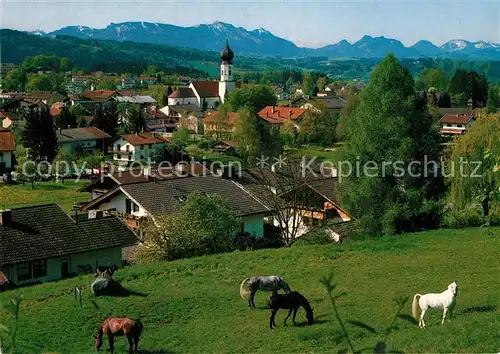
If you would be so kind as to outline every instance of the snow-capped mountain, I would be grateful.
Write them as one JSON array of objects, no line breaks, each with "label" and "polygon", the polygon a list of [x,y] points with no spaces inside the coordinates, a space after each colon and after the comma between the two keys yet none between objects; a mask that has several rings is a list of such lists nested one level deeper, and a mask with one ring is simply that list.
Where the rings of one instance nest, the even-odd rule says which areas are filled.
[{"label": "snow-capped mountain", "polygon": [[146,22],[134,22],[112,23],[103,29],[96,29],[85,26],[70,26],[48,33],[49,36],[63,35],[90,39],[128,41],[148,43],[162,44],[208,50],[219,51],[224,45],[226,40],[230,40],[230,45],[236,53],[260,55],[272,55],[289,57],[302,56],[315,56],[369,58],[380,58],[391,52],[397,56],[403,58],[434,57],[445,57],[467,59],[491,59],[500,60],[500,44],[484,41],[472,42],[461,39],[451,40],[439,47],[428,41],[422,40],[409,47],[404,46],[400,41],[390,38],[365,35],[358,41],[352,44],[345,40],[316,49],[298,47],[292,42],[274,35],[264,28],[249,30],[219,21],[208,24],[204,24],[188,27],[175,26],[167,24]]}]

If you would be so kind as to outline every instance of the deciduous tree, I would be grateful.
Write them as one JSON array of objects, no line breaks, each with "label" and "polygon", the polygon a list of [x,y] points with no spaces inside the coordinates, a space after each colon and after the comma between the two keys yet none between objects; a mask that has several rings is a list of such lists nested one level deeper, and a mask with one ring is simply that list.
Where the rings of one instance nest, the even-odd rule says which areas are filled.
[{"label": "deciduous tree", "polygon": [[238,118],[236,121],[236,130],[234,135],[234,139],[236,144],[236,149],[245,162],[252,165],[260,154],[260,135],[258,129],[258,118],[246,108],[243,108],[238,111]]},{"label": "deciduous tree", "polygon": [[57,154],[58,146],[56,131],[52,117],[47,109],[40,107],[35,108],[31,108],[24,113],[23,117],[25,121],[25,125],[22,134],[23,146],[29,149],[29,153],[32,159],[36,161],[41,161],[46,160],[50,162],[54,159]]}]

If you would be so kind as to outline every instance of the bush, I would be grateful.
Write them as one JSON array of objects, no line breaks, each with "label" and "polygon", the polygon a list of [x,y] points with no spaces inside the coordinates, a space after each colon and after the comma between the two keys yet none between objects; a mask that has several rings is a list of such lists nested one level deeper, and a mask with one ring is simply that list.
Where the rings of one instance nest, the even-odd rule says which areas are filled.
[{"label": "bush", "polygon": [[490,214],[488,218],[484,218],[482,207],[477,204],[470,204],[462,209],[457,209],[452,207],[448,209],[444,216],[444,226],[450,228],[457,228],[476,227],[481,226],[488,222],[491,225],[500,225],[500,205],[491,205],[490,210]]},{"label": "bush", "polygon": [[297,241],[292,245],[301,246],[316,244],[328,244],[333,242],[332,238],[331,237],[326,231],[322,229],[317,229],[319,230],[314,230],[304,235],[297,239]]}]

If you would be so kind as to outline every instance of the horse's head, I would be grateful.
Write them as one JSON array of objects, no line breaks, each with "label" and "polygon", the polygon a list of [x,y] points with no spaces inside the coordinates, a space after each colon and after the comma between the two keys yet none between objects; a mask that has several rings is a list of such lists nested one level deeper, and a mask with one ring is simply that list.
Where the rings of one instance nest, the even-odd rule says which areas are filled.
[{"label": "horse's head", "polygon": [[456,281],[452,283],[448,286],[448,290],[450,290],[454,296],[457,296],[458,292],[458,286]]},{"label": "horse's head", "polygon": [[306,313],[306,315],[309,325],[312,325],[313,323],[313,311],[312,309]]},{"label": "horse's head", "polygon": [[102,345],[102,335],[97,334],[94,336],[94,340],[95,350],[98,351],[99,351]]}]

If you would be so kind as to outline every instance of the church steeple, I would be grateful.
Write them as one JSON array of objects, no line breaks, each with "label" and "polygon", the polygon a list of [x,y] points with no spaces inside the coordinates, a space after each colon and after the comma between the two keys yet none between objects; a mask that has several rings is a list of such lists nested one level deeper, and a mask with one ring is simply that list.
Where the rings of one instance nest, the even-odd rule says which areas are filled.
[{"label": "church steeple", "polygon": [[236,86],[233,79],[232,66],[232,61],[234,57],[234,53],[231,49],[227,40],[226,39],[226,44],[220,54],[221,58],[221,73],[219,85],[219,96],[224,103],[225,96]]}]

